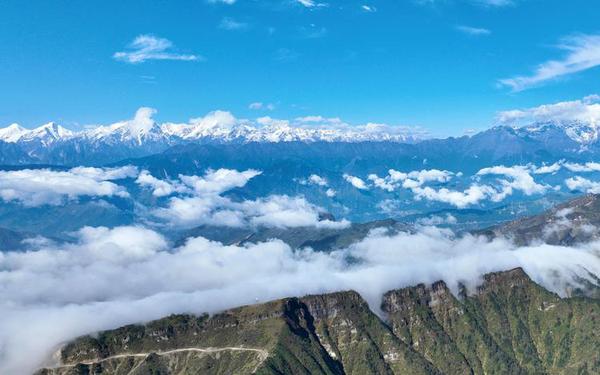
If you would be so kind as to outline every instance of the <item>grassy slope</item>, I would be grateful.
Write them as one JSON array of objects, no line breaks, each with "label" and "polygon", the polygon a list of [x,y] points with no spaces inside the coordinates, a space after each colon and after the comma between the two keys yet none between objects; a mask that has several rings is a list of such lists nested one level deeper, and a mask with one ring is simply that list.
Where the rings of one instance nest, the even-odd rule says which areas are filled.
[{"label": "grassy slope", "polygon": [[[600,374],[600,300],[581,298],[561,299],[531,281],[520,269],[485,276],[484,282],[475,293],[456,298],[441,281],[431,286],[420,285],[388,292],[383,298],[382,309],[388,315],[385,322],[373,313],[362,298],[354,291],[279,300],[265,304],[237,308],[211,317],[182,315],[168,317],[145,325],[133,325],[101,333],[97,338],[81,337],[62,349],[62,362],[67,363],[97,361],[93,364],[41,371],[46,374],[85,374],[89,373],[118,374],[246,374],[254,372],[261,374],[530,374]],[[190,347],[210,348],[237,347],[265,349],[268,353],[266,360],[256,353],[247,351],[226,351],[211,353],[180,353],[119,358],[98,362],[98,359],[126,353],[150,353]]]}]

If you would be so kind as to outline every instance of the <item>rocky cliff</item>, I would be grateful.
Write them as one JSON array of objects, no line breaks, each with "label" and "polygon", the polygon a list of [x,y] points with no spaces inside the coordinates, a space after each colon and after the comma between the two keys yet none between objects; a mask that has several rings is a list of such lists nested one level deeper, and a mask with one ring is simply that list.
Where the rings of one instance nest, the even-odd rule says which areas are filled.
[{"label": "rocky cliff", "polygon": [[520,269],[486,275],[477,290],[468,291],[464,288],[455,296],[443,282],[390,291],[383,296],[381,307],[384,318],[377,316],[357,293],[351,291],[297,298],[288,298],[264,304],[236,308],[213,316],[176,315],[142,325],[133,325],[77,339],[65,345],[59,352],[59,363],[56,367],[40,370],[39,374],[49,375],[86,374],[357,374],[600,374],[600,300],[584,298],[561,298],[537,285]]}]

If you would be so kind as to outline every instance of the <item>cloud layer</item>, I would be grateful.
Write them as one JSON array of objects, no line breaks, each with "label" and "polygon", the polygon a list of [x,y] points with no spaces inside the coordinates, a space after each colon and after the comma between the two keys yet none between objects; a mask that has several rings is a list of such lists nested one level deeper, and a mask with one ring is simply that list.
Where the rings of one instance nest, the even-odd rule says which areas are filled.
[{"label": "cloud layer", "polygon": [[[462,177],[462,173],[454,173],[449,171],[433,169],[404,172],[390,169],[387,176],[381,177],[375,174],[370,174],[367,179],[372,182],[373,186],[388,192],[393,192],[399,189],[409,189],[413,194],[415,199],[442,202],[461,208],[477,204],[485,200],[490,200],[494,202],[499,202],[518,191],[528,196],[536,194],[541,194],[553,187],[537,183],[531,174],[537,171],[546,171],[532,166],[495,166],[481,169],[471,179],[476,180],[463,190],[452,190],[443,186],[451,180],[457,177]],[[344,175],[345,180],[355,187],[362,190],[370,189],[368,185],[358,177]],[[485,184],[478,180],[486,176],[502,176],[493,183],[489,182]],[[548,165],[545,169],[552,168]]]},{"label": "cloud layer", "polygon": [[68,200],[75,200],[85,196],[92,197],[110,197],[114,196],[124,198],[130,196],[125,188],[110,181],[137,176],[137,171],[135,167],[127,166],[128,167],[102,169],[78,167],[65,171],[55,171],[47,169],[26,169],[14,171],[0,171],[0,199],[6,202],[17,202],[29,207],[45,205],[59,205]]},{"label": "cloud layer", "polygon": [[[151,213],[155,218],[171,226],[186,228],[205,224],[234,227],[257,226],[285,228],[309,226],[335,228],[347,227],[350,223],[346,221],[335,221],[320,218],[325,210],[309,202],[303,197],[292,197],[285,195],[272,195],[252,200],[235,200],[221,195],[232,189],[245,186],[248,181],[261,174],[255,170],[248,170],[241,172],[234,170],[220,169],[207,171],[204,176],[190,176],[180,175],[178,181],[166,181],[157,179],[150,175],[147,171],[143,171],[137,181],[141,185],[152,189],[155,196],[167,196],[176,192],[180,194],[170,198],[166,207],[154,208]],[[316,184],[325,187],[328,182],[316,175],[311,175],[306,183]],[[326,194],[330,194],[328,189]]]},{"label": "cloud layer", "polygon": [[243,246],[226,246],[200,238],[193,238],[179,248],[170,248],[165,239],[154,231],[139,227],[85,228],[78,232],[75,243],[59,245],[34,244],[30,251],[19,253],[0,253],[0,340],[0,372],[8,374],[30,373],[47,360],[58,345],[79,335],[161,317],[173,313],[215,312],[231,307],[283,297],[354,289],[363,295],[375,310],[379,304],[381,294],[390,289],[443,279],[456,291],[458,281],[473,287],[484,273],[522,266],[534,280],[559,293],[564,293],[567,283],[575,285],[574,275],[586,277],[586,271],[600,276],[599,243],[593,243],[576,249],[544,245],[517,248],[502,239],[491,242],[471,236],[456,238],[451,232],[427,227],[415,234],[388,235],[378,230],[352,247],[331,253],[318,253],[308,249],[296,252],[278,240]]}]

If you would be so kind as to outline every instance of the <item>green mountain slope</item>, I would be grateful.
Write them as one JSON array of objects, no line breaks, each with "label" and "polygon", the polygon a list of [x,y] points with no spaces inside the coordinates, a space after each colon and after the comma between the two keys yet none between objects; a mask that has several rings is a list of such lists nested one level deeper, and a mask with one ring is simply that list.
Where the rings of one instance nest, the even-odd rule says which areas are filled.
[{"label": "green mountain slope", "polygon": [[520,269],[486,275],[481,286],[469,295],[463,289],[457,299],[442,281],[429,286],[421,285],[388,292],[384,295],[381,306],[385,319],[378,318],[358,294],[353,291],[286,299],[234,309],[210,317],[185,315],[172,316],[143,325],[133,325],[77,339],[63,347],[60,353],[60,366],[40,370],[39,374],[55,375],[78,374],[323,374],[600,374],[600,300],[584,298],[561,298],[536,284]]}]

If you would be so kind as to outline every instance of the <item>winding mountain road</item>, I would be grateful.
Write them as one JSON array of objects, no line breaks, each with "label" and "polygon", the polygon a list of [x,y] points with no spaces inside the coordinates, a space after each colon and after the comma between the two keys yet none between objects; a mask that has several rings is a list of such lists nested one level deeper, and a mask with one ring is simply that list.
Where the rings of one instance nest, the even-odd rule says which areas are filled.
[{"label": "winding mountain road", "polygon": [[[89,365],[96,364],[116,359],[135,357],[145,358],[151,354],[155,354],[160,356],[164,356],[179,353],[193,352],[206,353],[215,353],[227,351],[244,351],[257,353],[259,360],[259,362],[251,373],[255,373],[262,363],[267,359],[269,354],[267,350],[255,348],[235,347],[230,347],[214,348],[210,347],[208,348],[183,348],[164,351],[137,353],[131,353],[119,354],[103,358],[87,361],[83,361],[70,364],[61,364],[53,368],[55,369],[68,368],[73,367],[79,364]],[[131,374],[142,362],[140,362],[135,368],[130,371]]]}]

